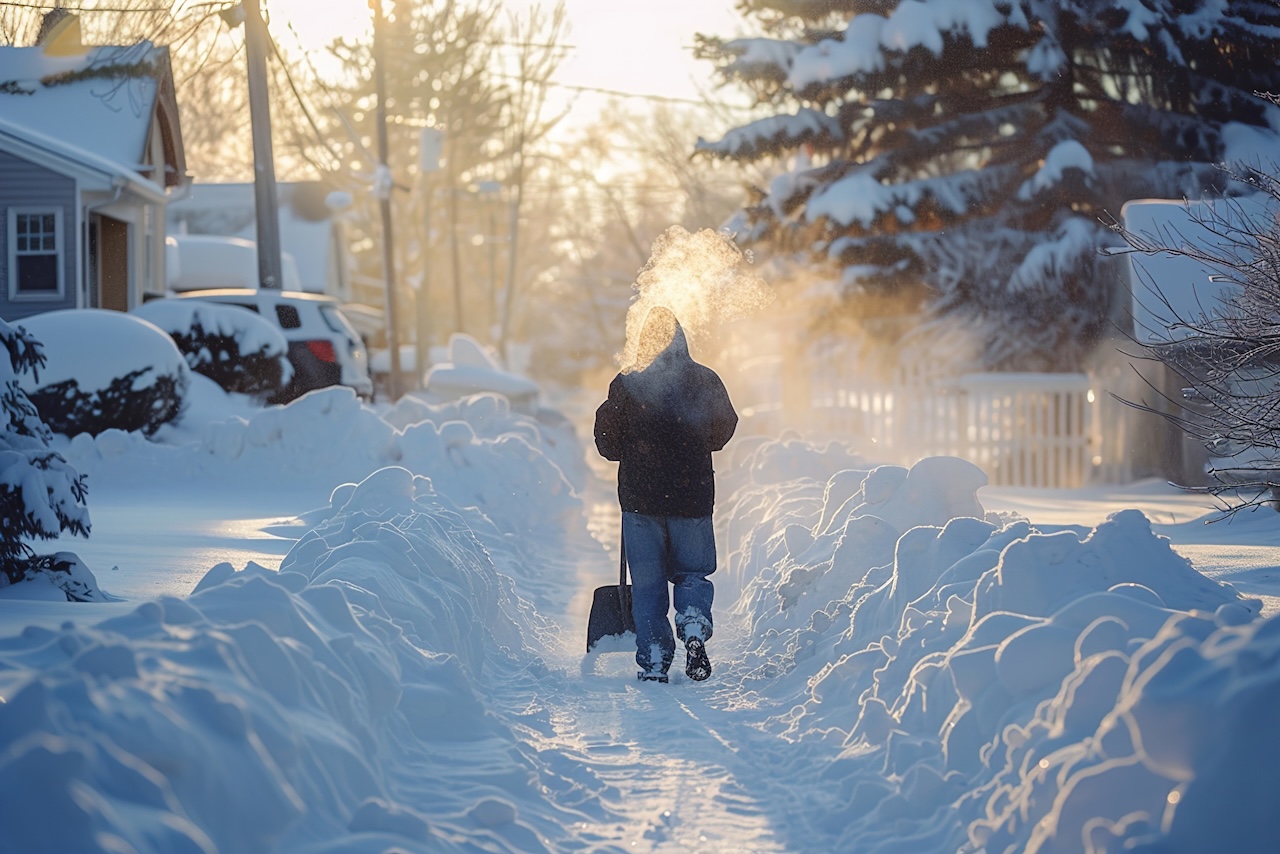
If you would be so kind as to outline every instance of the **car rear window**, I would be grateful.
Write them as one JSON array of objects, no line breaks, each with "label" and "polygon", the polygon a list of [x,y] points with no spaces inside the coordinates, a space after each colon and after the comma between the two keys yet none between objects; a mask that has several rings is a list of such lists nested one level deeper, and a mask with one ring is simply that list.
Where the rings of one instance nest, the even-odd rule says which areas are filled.
[{"label": "car rear window", "polygon": [[334,332],[358,341],[358,335],[342,313],[335,306],[321,304],[319,308],[322,317],[327,326]]},{"label": "car rear window", "polygon": [[296,329],[301,327],[301,321],[296,307],[291,305],[283,304],[276,304],[276,313],[281,328],[286,329]]}]

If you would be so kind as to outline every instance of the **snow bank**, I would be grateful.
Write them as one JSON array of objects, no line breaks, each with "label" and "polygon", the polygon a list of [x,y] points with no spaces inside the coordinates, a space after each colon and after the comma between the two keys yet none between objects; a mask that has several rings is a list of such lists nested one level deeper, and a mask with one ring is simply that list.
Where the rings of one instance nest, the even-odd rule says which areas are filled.
[{"label": "snow bank", "polygon": [[448,401],[480,393],[491,392],[503,395],[516,410],[531,413],[535,410],[540,389],[538,384],[526,377],[502,368],[496,359],[474,337],[455,332],[450,338],[447,361],[432,365],[424,376],[425,396],[434,401]]},{"label": "snow bank", "polygon": [[1274,837],[1280,823],[1227,780],[1251,780],[1247,791],[1269,791],[1278,773],[1269,758],[1244,746],[1269,741],[1269,709],[1280,689],[1280,675],[1259,665],[1275,653],[1280,621],[1253,621],[1261,604],[1201,575],[1136,511],[1122,511],[1091,531],[1048,531],[986,513],[975,493],[987,480],[980,470],[956,458],[926,458],[912,467],[850,465],[821,480],[811,474],[819,450],[802,453],[766,441],[745,452],[751,461],[792,459],[800,477],[770,477],[769,466],[748,465],[719,522],[728,550],[728,585],[741,591],[735,607],[752,625],[752,647],[744,664],[760,691],[790,711],[772,717],[766,726],[797,745],[780,774],[823,779],[826,803],[813,805],[810,832],[831,838],[830,851],[1117,851],[1159,838],[1161,851],[1252,850]]},{"label": "snow bank", "polygon": [[454,496],[459,505],[498,515],[521,531],[561,524],[567,516],[581,513],[581,502],[556,459],[577,476],[582,464],[580,446],[568,447],[572,433],[511,410],[505,400],[495,395],[478,396],[438,408],[405,400],[384,419],[347,387],[332,387],[311,392],[285,406],[273,406],[205,425],[198,441],[174,446],[152,443],[140,434],[109,430],[95,437],[79,435],[60,448],[74,466],[96,484],[167,485],[175,482],[276,488],[282,483],[327,491],[391,464],[430,477],[440,490]]},{"label": "snow bank", "polygon": [[33,852],[111,850],[174,852],[305,850],[384,851],[407,842],[420,851],[548,850],[543,840],[569,822],[547,799],[535,762],[522,752],[510,727],[486,711],[479,689],[489,669],[505,678],[546,668],[527,646],[531,625],[523,606],[460,511],[426,479],[401,468],[386,468],[335,491],[327,519],[295,545],[276,574],[251,564],[239,573],[226,563],[212,568],[188,599],[163,598],[90,628],[31,629],[0,643],[0,670],[37,673],[10,686],[0,706],[0,848]]}]

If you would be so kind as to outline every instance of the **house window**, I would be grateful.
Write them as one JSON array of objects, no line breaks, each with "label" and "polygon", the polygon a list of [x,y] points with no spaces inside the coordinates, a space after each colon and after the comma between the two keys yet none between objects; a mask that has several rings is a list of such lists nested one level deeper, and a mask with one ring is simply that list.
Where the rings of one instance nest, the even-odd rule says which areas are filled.
[{"label": "house window", "polygon": [[61,210],[55,209],[10,208],[8,218],[8,274],[10,299],[35,298],[57,298],[63,296],[62,269],[63,232]]}]

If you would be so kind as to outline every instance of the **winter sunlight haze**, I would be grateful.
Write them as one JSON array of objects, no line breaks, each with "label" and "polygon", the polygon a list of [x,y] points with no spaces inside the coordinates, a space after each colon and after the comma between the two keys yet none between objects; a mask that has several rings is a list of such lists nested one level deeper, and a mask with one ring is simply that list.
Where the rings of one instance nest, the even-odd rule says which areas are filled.
[{"label": "winter sunlight haze", "polygon": [[[705,64],[692,56],[695,33],[733,35],[741,25],[731,0],[651,0],[647,2],[604,2],[600,0],[567,0],[565,4],[569,25],[567,42],[572,46],[557,76],[557,102],[564,103],[573,98],[593,107],[586,112],[594,113],[607,102],[610,93],[694,100],[703,91],[710,91]],[[371,17],[367,4],[361,0],[272,0],[266,7],[297,36],[297,42],[321,68],[332,68],[324,49],[336,38],[368,34]],[[498,7],[516,13],[536,5],[551,9],[552,3],[530,0],[504,0]]]},{"label": "winter sunlight haze", "polygon": [[259,0],[150,0],[0,1],[0,854],[1276,854],[1280,849],[1280,431],[1280,93],[1280,26],[1280,3],[1248,0],[649,0]]}]

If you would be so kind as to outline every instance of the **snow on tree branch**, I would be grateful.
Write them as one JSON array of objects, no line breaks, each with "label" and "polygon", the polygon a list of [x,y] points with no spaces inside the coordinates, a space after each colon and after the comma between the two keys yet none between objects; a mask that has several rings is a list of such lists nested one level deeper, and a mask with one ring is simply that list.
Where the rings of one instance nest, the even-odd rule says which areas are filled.
[{"label": "snow on tree branch", "polygon": [[35,371],[46,361],[40,344],[24,329],[14,327],[0,319],[0,353],[0,451],[0,585],[16,583],[57,564],[78,569],[74,577],[68,568],[55,580],[73,598],[94,598],[96,586],[85,587],[79,561],[50,561],[36,556],[27,539],[55,539],[63,532],[87,536],[90,529],[85,480],[63,457],[49,448],[53,436],[17,380],[21,374]]},{"label": "snow on tree branch", "polygon": [[1095,253],[1108,241],[1105,231],[1089,225],[1133,198],[1196,197],[1223,189],[1222,161],[1253,160],[1280,147],[1280,114],[1254,93],[1280,90],[1280,62],[1276,62],[1280,4],[1225,0],[903,0],[839,4],[763,1],[743,5],[771,37],[702,41],[702,56],[716,61],[722,78],[746,86],[777,115],[732,129],[717,143],[699,142],[698,151],[763,168],[778,177],[754,195],[733,222],[741,237],[804,263],[840,265],[824,278],[849,283],[845,308],[854,316],[864,295],[883,312],[897,298],[904,317],[919,312],[919,293],[932,294],[928,315],[963,317],[987,346],[971,369],[1023,369],[1032,364],[1073,371],[1106,328],[1109,306],[1117,297],[1097,282]]}]

